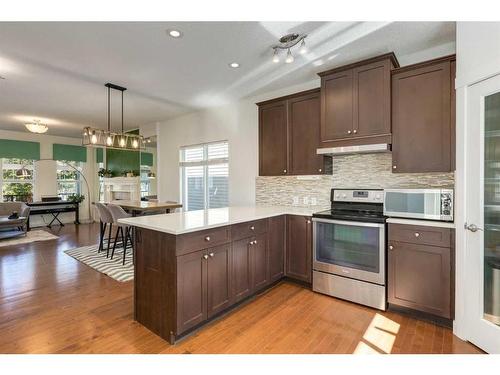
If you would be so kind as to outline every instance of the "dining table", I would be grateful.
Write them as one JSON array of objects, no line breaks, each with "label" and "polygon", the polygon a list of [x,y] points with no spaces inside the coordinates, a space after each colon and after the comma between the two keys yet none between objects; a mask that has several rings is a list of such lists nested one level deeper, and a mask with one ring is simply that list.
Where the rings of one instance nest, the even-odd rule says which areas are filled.
[{"label": "dining table", "polygon": [[169,213],[173,211],[178,208],[182,208],[182,204],[175,202],[168,201],[166,202],[151,201],[129,200],[114,200],[105,203],[117,205],[121,207],[125,210],[132,214],[132,216],[140,216],[149,213],[154,212]]}]

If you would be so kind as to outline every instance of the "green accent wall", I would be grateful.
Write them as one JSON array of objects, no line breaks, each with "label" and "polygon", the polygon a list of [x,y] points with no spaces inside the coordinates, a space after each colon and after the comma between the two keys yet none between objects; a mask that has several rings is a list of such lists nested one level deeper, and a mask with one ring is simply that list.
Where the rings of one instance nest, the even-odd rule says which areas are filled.
[{"label": "green accent wall", "polygon": [[149,166],[153,166],[153,154],[151,153],[145,152],[141,152],[141,165]]},{"label": "green accent wall", "polygon": [[0,158],[10,158],[29,159],[40,160],[40,145],[38,142],[20,141],[4,139],[0,139]]},{"label": "green accent wall", "polygon": [[96,163],[102,163],[103,161],[103,149],[101,148],[96,148]]},{"label": "green accent wall", "polygon": [[87,151],[86,147],[73,145],[59,144],[53,144],[53,159],[56,160],[72,161],[79,162],[87,162]]},{"label": "green accent wall", "polygon": [[114,176],[122,176],[125,171],[133,170],[135,175],[139,175],[140,171],[140,152],[136,151],[131,151],[112,149],[106,149],[106,155],[107,169],[111,170]]}]

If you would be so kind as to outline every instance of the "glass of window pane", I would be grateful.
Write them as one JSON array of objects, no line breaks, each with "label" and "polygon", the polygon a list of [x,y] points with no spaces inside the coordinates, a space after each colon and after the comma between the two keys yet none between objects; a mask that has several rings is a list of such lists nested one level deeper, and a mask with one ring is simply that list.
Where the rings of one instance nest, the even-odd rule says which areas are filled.
[{"label": "glass of window pane", "polygon": [[185,188],[183,189],[185,195],[183,201],[185,205],[185,208],[187,211],[204,209],[205,182],[204,175],[204,166],[190,166],[184,168],[184,180]]},{"label": "glass of window pane", "polygon": [[208,166],[208,208],[213,208],[228,207],[228,165],[226,162],[225,164],[211,165]]}]

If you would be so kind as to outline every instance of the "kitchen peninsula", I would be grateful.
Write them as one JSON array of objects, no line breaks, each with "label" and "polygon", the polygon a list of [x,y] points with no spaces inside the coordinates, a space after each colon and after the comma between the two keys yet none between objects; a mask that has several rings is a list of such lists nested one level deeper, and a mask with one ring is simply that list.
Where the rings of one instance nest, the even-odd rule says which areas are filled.
[{"label": "kitchen peninsula", "polygon": [[121,219],[121,223],[135,227],[134,319],[172,344],[179,338],[232,308],[243,301],[273,285],[285,277],[309,284],[311,280],[312,234],[311,214],[319,208],[308,208],[269,206],[250,206],[221,208]]}]

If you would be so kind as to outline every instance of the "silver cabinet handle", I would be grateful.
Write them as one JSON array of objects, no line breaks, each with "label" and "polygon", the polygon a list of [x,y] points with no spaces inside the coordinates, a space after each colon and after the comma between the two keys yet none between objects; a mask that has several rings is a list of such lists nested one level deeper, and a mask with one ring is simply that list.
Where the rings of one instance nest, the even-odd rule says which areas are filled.
[{"label": "silver cabinet handle", "polygon": [[323,172],[322,171],[321,167],[320,169],[318,169],[319,172]]},{"label": "silver cabinet handle", "polygon": [[356,128],[355,130],[354,128],[353,133],[356,134],[357,132]]},{"label": "silver cabinet handle", "polygon": [[257,240],[256,241],[255,239],[254,244],[257,244]]},{"label": "silver cabinet handle", "polygon": [[351,130],[348,130],[347,133],[350,134],[351,134]]},{"label": "silver cabinet handle", "polygon": [[205,241],[210,241],[211,240],[210,236],[206,236],[205,239]]},{"label": "silver cabinet handle", "polygon": [[254,243],[254,241],[250,241],[250,243],[248,244],[253,245]]},{"label": "silver cabinet handle", "polygon": [[311,220],[306,220],[306,223],[309,224],[311,223]]},{"label": "silver cabinet handle", "polygon": [[203,257],[205,260],[208,259],[208,255],[206,254],[204,254]]},{"label": "silver cabinet handle", "polygon": [[478,227],[477,225],[473,224],[469,224],[465,223],[464,226],[465,229],[470,231],[472,232],[483,231],[483,229]]},{"label": "silver cabinet handle", "polygon": [[394,164],[392,168],[395,169],[398,167],[395,165]]},{"label": "silver cabinet handle", "polygon": [[284,168],[283,173],[287,173],[287,170],[285,169]]},{"label": "silver cabinet handle", "polygon": [[419,237],[420,235],[420,233],[416,232],[415,231],[415,235],[414,233],[415,237]]},{"label": "silver cabinet handle", "polygon": [[389,247],[390,250],[393,250],[394,248],[391,244]]},{"label": "silver cabinet handle", "polygon": [[213,252],[209,254],[210,257],[214,257],[214,253]]},{"label": "silver cabinet handle", "polygon": [[254,228],[256,227],[252,226],[251,225],[250,230],[254,231],[256,229]]}]

